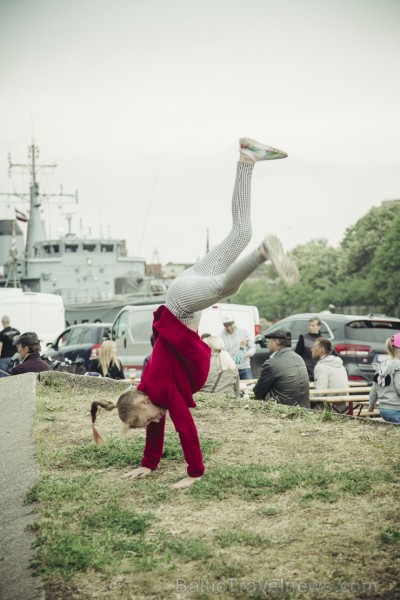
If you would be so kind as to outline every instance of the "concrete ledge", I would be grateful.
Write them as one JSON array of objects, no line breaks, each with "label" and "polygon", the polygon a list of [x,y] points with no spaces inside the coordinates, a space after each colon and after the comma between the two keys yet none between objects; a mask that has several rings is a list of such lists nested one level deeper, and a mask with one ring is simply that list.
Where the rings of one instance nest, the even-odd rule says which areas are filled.
[{"label": "concrete ledge", "polygon": [[36,374],[30,373],[10,377],[0,378],[0,446],[1,468],[0,499],[1,510],[0,523],[1,530],[0,543],[0,596],[2,600],[41,600],[45,598],[42,580],[38,577],[33,577],[30,568],[30,562],[34,555],[32,548],[34,536],[26,527],[36,521],[32,506],[25,504],[27,492],[39,478],[39,469],[34,456],[33,437],[32,433],[36,394]]},{"label": "concrete ledge", "polygon": [[71,388],[94,389],[100,390],[107,389],[113,390],[113,389],[122,391],[128,387],[129,387],[130,383],[128,379],[124,380],[115,380],[107,378],[71,374],[66,372],[48,371],[46,372],[38,373],[36,376],[41,383],[51,385],[58,380],[68,384]]},{"label": "concrete ledge", "polygon": [[61,380],[66,387],[99,390],[109,389],[112,394],[121,392],[130,385],[129,380],[113,380],[99,377],[81,376],[63,372],[48,371],[43,373],[28,373],[15,376],[0,378],[0,504],[2,508],[0,518],[1,535],[0,540],[0,600],[43,600],[45,595],[41,578],[32,576],[30,562],[35,555],[32,546],[35,536],[26,528],[36,520],[32,506],[25,504],[27,494],[32,485],[39,480],[39,468],[35,458],[33,435],[33,425],[36,402],[36,386],[38,379],[42,385],[52,385]]}]

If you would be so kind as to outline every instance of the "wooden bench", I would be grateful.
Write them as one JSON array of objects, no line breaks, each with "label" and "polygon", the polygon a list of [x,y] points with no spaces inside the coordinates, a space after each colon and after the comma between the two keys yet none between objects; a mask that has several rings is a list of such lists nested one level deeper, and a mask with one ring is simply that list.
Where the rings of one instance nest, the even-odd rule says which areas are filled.
[{"label": "wooden bench", "polygon": [[254,386],[257,381],[257,379],[244,379],[239,381],[239,387],[240,391],[243,391],[247,389],[252,390]]},{"label": "wooden bench", "polygon": [[[333,389],[321,389],[317,390],[314,383],[310,383],[310,402],[311,406],[321,403],[326,407],[330,407],[337,412],[343,414],[347,414],[351,416],[374,417],[380,417],[379,407],[377,405],[372,413],[368,412],[370,386],[364,382],[358,381],[349,381],[349,385],[347,388]],[[253,393],[253,388],[257,380],[254,379],[250,380],[240,380],[240,390],[244,396],[252,397]],[[345,411],[337,411],[333,405],[338,404],[345,406]]]},{"label": "wooden bench", "polygon": [[346,411],[335,411],[354,416],[356,411],[356,416],[379,416],[379,412],[377,409],[372,413],[368,413],[368,410],[370,386],[363,386],[357,385],[346,388],[336,389],[316,389],[310,386],[310,403],[313,405],[323,402],[325,406],[331,406],[335,410],[334,404],[345,405]]}]

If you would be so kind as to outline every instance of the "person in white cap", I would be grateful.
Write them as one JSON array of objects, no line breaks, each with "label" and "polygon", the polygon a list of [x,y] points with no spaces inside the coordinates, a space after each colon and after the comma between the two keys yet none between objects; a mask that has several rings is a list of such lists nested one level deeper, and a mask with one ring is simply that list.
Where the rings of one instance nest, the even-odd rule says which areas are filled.
[{"label": "person in white cap", "polygon": [[222,318],[224,329],[220,334],[225,344],[225,347],[237,365],[238,367],[240,379],[253,379],[250,360],[251,356],[255,355],[256,349],[255,343],[251,341],[249,333],[244,329],[236,326],[233,315],[229,314],[225,314]]}]

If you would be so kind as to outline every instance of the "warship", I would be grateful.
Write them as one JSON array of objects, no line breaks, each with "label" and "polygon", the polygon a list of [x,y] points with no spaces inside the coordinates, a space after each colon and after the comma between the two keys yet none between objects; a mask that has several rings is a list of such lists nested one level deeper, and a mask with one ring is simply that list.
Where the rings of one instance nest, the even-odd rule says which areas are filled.
[{"label": "warship", "polygon": [[[67,324],[94,321],[111,322],[122,306],[129,304],[146,304],[165,301],[166,286],[162,280],[145,276],[145,258],[128,256],[126,241],[118,239],[91,238],[71,232],[72,214],[67,215],[68,232],[58,238],[46,239],[43,217],[43,204],[51,198],[73,197],[78,204],[77,192],[73,194],[58,193],[54,194],[40,193],[37,173],[46,168],[53,168],[57,165],[38,165],[38,147],[33,143],[29,146],[28,163],[24,164],[13,163],[9,155],[9,173],[18,168],[28,170],[30,175],[29,193],[1,192],[1,196],[7,196],[8,208],[14,203],[29,202],[28,214],[16,208],[14,218],[0,220],[0,287],[20,287],[25,291],[50,293],[60,295],[64,301]],[[26,224],[26,242],[20,225],[21,221]],[[11,197],[18,197],[17,201],[12,202]]]}]

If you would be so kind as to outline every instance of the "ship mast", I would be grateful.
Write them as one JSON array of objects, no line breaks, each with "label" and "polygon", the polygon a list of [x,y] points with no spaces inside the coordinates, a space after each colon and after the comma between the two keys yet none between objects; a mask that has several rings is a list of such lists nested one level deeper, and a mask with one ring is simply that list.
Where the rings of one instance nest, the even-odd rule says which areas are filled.
[{"label": "ship mast", "polygon": [[[11,176],[13,169],[18,168],[27,169],[30,174],[30,179],[29,198],[30,206],[25,253],[25,259],[33,258],[35,256],[34,249],[35,243],[42,241],[46,239],[45,231],[40,210],[43,199],[54,197],[73,197],[77,200],[77,192],[74,194],[66,194],[61,191],[57,194],[39,194],[39,185],[37,179],[37,173],[44,169],[52,169],[56,167],[56,164],[38,164],[37,161],[39,154],[39,150],[34,141],[28,148],[28,157],[31,161],[27,164],[17,163],[13,163],[10,155],[8,156],[9,164],[9,175]],[[13,195],[26,200],[28,194],[14,193],[7,194],[8,196]]]},{"label": "ship mast", "polygon": [[15,168],[20,168],[29,172],[30,176],[30,182],[29,193],[22,193],[12,192],[6,193],[0,192],[0,195],[14,196],[23,200],[29,199],[30,207],[29,214],[29,218],[22,219],[27,221],[27,233],[24,257],[18,258],[17,254],[16,237],[16,220],[13,221],[12,248],[11,249],[11,261],[7,263],[8,269],[6,287],[12,282],[15,287],[20,287],[21,283],[20,279],[29,278],[29,259],[35,258],[35,243],[46,241],[46,236],[41,213],[41,206],[44,199],[55,197],[74,197],[77,204],[78,200],[77,193],[73,194],[64,194],[61,189],[59,194],[40,194],[37,178],[38,172],[44,169],[52,169],[56,167],[56,164],[38,164],[37,160],[39,155],[39,150],[36,144],[33,142],[28,148],[28,154],[29,162],[26,164],[12,162],[10,154],[8,155],[9,167],[9,177]]},{"label": "ship mast", "polygon": [[[9,154],[9,174],[11,177],[11,173],[14,168],[23,168],[29,171],[31,180],[29,190],[30,206],[25,253],[25,258],[30,258],[34,257],[34,243],[46,239],[43,223],[41,218],[40,209],[42,201],[39,192],[39,186],[37,180],[37,169],[51,168],[55,168],[56,164],[48,165],[38,165],[36,161],[38,157],[39,153],[38,147],[33,142],[28,148],[28,156],[30,159],[30,164],[13,163]],[[14,194],[20,197],[25,197],[27,194]]]},{"label": "ship mast", "polygon": [[25,252],[25,257],[30,258],[34,257],[34,243],[46,239],[44,228],[40,212],[41,203],[41,198],[39,194],[39,187],[36,176],[37,168],[55,168],[56,164],[50,165],[37,165],[36,160],[39,154],[39,150],[33,142],[29,147],[29,152],[30,164],[24,164],[12,163],[10,155],[9,158],[9,173],[11,174],[12,169],[18,167],[25,168],[29,170],[31,178],[29,197],[30,197],[30,211],[27,232],[27,236]]}]

